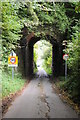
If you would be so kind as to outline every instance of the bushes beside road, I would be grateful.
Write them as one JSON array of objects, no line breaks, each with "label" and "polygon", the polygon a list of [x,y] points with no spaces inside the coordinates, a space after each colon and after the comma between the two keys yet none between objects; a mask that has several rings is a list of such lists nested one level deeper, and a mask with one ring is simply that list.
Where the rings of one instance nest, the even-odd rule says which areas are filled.
[{"label": "bushes beside road", "polygon": [[11,73],[9,73],[3,72],[2,75],[2,98],[8,97],[9,95],[14,93],[18,91],[23,87],[26,82],[24,79],[22,79],[21,75],[18,73],[16,73],[13,80],[12,81],[12,77]]}]

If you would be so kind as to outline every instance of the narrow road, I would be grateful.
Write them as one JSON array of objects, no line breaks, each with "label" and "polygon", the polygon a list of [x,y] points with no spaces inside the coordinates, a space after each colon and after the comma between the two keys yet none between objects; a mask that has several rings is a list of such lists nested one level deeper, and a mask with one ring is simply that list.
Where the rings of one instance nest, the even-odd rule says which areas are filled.
[{"label": "narrow road", "polygon": [[78,118],[78,116],[74,110],[69,106],[65,103],[63,103],[61,99],[59,97],[55,92],[53,89],[51,84],[48,78],[36,78],[38,79],[34,79],[31,81],[23,92],[21,96],[17,97],[13,103],[12,101],[12,105],[9,108],[7,113],[4,116],[4,118],[47,118],[45,119],[50,118]]}]

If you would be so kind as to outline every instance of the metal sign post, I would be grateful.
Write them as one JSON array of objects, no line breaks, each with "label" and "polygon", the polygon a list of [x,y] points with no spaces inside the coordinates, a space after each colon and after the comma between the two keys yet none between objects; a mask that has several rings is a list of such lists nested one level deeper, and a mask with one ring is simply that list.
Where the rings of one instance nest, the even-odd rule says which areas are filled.
[{"label": "metal sign post", "polygon": [[65,79],[67,79],[67,60],[65,60]]},{"label": "metal sign post", "polygon": [[12,67],[12,81],[14,78],[14,67]]},{"label": "metal sign post", "polygon": [[67,78],[67,59],[69,58],[68,54],[64,54],[63,57],[63,58],[65,61],[65,81]]}]

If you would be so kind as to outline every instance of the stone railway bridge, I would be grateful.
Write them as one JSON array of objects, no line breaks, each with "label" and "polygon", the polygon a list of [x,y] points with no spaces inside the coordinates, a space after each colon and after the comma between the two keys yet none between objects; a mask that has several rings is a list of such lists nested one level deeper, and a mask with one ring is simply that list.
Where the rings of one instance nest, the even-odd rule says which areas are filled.
[{"label": "stone railway bridge", "polygon": [[[34,57],[33,54],[34,44],[42,39],[40,35],[40,37],[35,36],[34,32],[27,34],[28,33],[27,28],[28,27],[24,27],[22,30],[22,34],[23,34],[22,38],[20,40],[20,46],[22,47],[18,48],[18,52],[17,50],[19,58],[19,68],[23,74],[26,78],[32,76],[34,74],[33,71],[34,67],[33,69],[33,61]],[[56,39],[53,37],[47,34],[46,35],[46,40],[50,42],[52,46],[52,76],[57,77],[55,76],[60,76],[64,74],[64,70],[63,59],[63,51],[64,47],[62,46],[62,42],[63,40],[60,41],[60,39]]]}]

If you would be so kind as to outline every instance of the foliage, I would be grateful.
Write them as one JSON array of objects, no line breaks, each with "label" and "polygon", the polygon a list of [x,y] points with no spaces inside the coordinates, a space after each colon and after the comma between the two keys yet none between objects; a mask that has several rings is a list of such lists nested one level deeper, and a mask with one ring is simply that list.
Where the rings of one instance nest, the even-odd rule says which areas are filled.
[{"label": "foliage", "polygon": [[52,72],[51,68],[52,66],[52,47],[50,43],[46,42],[43,41],[43,51],[44,49],[43,54],[41,58],[45,61],[43,63],[43,67],[47,73],[47,74],[51,74]]},{"label": "foliage", "polygon": [[2,87],[3,85],[2,90],[2,98],[9,96],[9,95],[14,93],[19,90],[23,87],[26,81],[22,79],[21,75],[17,73],[18,74],[15,74],[14,78],[12,81],[12,77],[11,73],[9,73],[7,74],[6,72],[2,72]]},{"label": "foliage", "polygon": [[80,2],[77,2],[76,4],[75,11],[78,13],[80,13]]},{"label": "foliage", "polygon": [[19,33],[21,29],[22,25],[18,16],[17,17],[18,7],[17,9],[18,5],[16,6],[14,2],[2,2],[2,47],[3,53],[2,54],[3,62],[3,66],[5,66],[6,65],[7,67],[7,62],[8,56],[12,50],[13,48],[15,51],[17,44],[17,40],[19,40],[21,35]]},{"label": "foliage", "polygon": [[34,48],[34,73],[38,72],[37,71],[37,63],[36,65],[37,61],[38,56],[36,50],[37,52],[38,47],[35,43]]},{"label": "foliage", "polygon": [[[65,53],[69,54],[69,58],[67,64],[68,62],[68,75],[69,75],[66,81],[63,79],[62,81],[62,77],[59,83],[58,84],[60,88],[69,93],[69,96],[72,100],[73,98],[73,101],[78,103],[79,105],[80,103],[80,56],[79,58],[80,54],[80,30],[79,32],[80,24],[80,18],[78,12],[79,14],[79,9],[76,9],[79,7],[79,3],[75,3],[73,4],[69,4],[67,5],[71,5],[71,9],[72,13],[70,17],[69,11],[67,11],[67,14],[71,20],[72,21],[69,30],[70,28],[70,31],[69,36],[70,36],[67,42],[67,47],[65,51]],[[74,9],[75,7],[74,11],[75,10],[73,15],[73,7]]]},{"label": "foliage", "polygon": [[59,80],[61,80],[56,83],[56,84],[59,89],[63,90],[68,93],[68,97],[74,101],[76,103],[80,104],[80,99],[79,95],[80,97],[80,91],[79,93],[80,89],[79,85],[80,87],[80,83],[79,79],[76,78],[76,76],[68,76],[66,80],[65,79],[64,77],[60,77]]},{"label": "foliage", "polygon": [[[67,46],[68,46],[67,51],[67,53],[69,53],[68,68],[69,68],[69,70],[70,68],[73,73],[74,75],[74,72],[78,72],[78,68],[80,65],[80,57],[79,59],[80,53],[80,38],[75,38],[73,36],[72,41],[73,42],[69,42]],[[80,33],[76,35],[78,36],[77,37],[79,36],[80,37]]]},{"label": "foliage", "polygon": [[[72,37],[72,41],[69,41],[68,43],[66,52],[69,53],[68,65],[69,73],[69,78],[68,82],[63,86],[65,86],[67,87],[67,91],[68,91],[70,95],[71,93],[71,96],[74,100],[75,102],[75,100],[79,102],[80,101],[79,97],[80,95],[80,91],[79,93],[80,89],[80,56],[79,58],[80,54],[80,32],[79,34],[77,30],[76,30],[76,34],[75,32]],[[76,29],[76,27],[74,28]]]},{"label": "foliage", "polygon": [[[13,1],[8,0],[8,2],[2,2],[2,40],[3,38],[2,47],[3,51],[4,51],[2,55],[3,55],[3,62],[4,60],[3,66],[7,66],[7,56],[11,53],[9,52],[13,49],[15,50],[18,45],[18,42],[16,41],[20,40],[21,35],[19,34],[24,24],[28,27],[29,32],[33,31],[34,29],[35,34],[40,36],[41,35],[45,37],[48,32],[50,35],[54,35],[56,30],[56,34],[58,34],[59,30],[62,33],[64,33],[67,28],[68,30],[70,23],[68,17],[66,15],[66,10],[64,4],[65,3],[56,3],[55,5],[51,2],[52,3],[46,2],[48,3],[42,2],[37,2],[36,4],[33,2],[15,1],[17,0]],[[45,25],[46,24],[48,25],[46,28]],[[51,28],[49,30],[48,26],[49,27]],[[55,30],[54,28],[53,26],[55,26]]]},{"label": "foliage", "polygon": [[72,100],[73,98],[73,101],[78,103],[79,105],[80,103],[80,96],[79,98],[80,94],[80,56],[79,58],[80,54],[80,37],[79,28],[79,24],[77,21],[78,26],[76,25],[72,28],[74,32],[72,34],[72,40],[69,40],[67,43],[67,48],[65,52],[69,54],[68,65],[68,75],[69,75],[66,81],[63,79],[62,81],[62,77],[59,83],[58,84],[60,88],[69,93],[69,96]]}]

